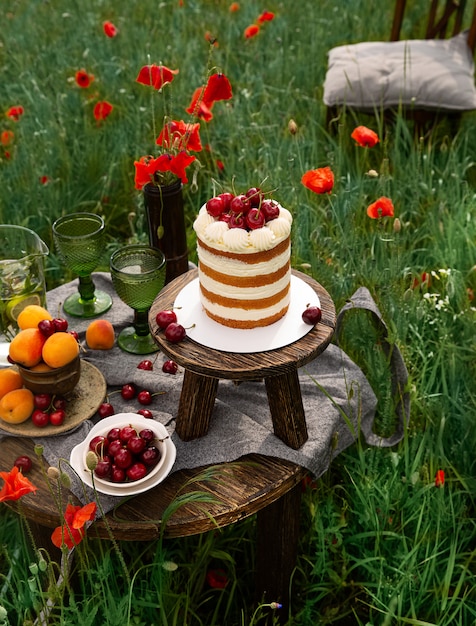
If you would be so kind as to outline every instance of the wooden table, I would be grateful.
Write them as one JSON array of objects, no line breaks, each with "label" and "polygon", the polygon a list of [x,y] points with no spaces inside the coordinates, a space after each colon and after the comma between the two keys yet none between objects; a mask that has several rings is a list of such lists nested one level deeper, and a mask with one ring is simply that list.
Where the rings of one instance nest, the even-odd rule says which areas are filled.
[{"label": "wooden table", "polygon": [[[222,480],[188,482],[199,477],[204,468],[177,471],[168,476],[164,482],[124,503],[115,513],[106,514],[107,523],[116,539],[126,541],[152,541],[159,538],[161,531],[161,519],[165,510],[176,496],[194,490],[202,491],[212,496],[217,501],[206,505],[206,513],[200,505],[188,504],[179,508],[166,523],[164,537],[183,537],[214,530],[232,524],[257,512],[256,563],[256,600],[279,601],[283,603],[283,615],[287,614],[289,598],[289,580],[296,562],[299,531],[301,481],[307,474],[307,470],[289,461],[258,455],[249,455],[237,462],[215,466]],[[28,454],[35,464],[28,477],[39,490],[34,494],[28,494],[21,499],[22,513],[27,517],[39,547],[44,547],[56,560],[60,555],[51,542],[51,531],[61,523],[59,513],[34,452],[34,444],[32,439],[9,437],[0,442],[0,470],[9,470],[18,456]],[[88,529],[88,538],[110,539],[104,520],[98,520]],[[82,504],[67,490],[63,490],[63,511],[69,499],[75,504]],[[17,502],[5,502],[12,510],[17,510]]]},{"label": "wooden table", "polygon": [[204,436],[207,432],[216,397],[219,379],[229,379],[238,381],[264,379],[275,435],[293,449],[299,449],[308,438],[298,374],[298,368],[308,363],[324,351],[331,341],[335,329],[336,315],[334,303],[325,289],[313,279],[302,273],[293,270],[294,275],[306,282],[319,296],[322,313],[322,320],[302,338],[283,348],[249,354],[229,353],[203,346],[186,337],[184,341],[175,344],[168,342],[155,320],[157,313],[162,310],[172,309],[177,296],[186,285],[197,278],[199,271],[193,270],[175,279],[159,293],[149,312],[149,326],[162,352],[184,368],[184,379],[176,421],[175,430],[182,440],[187,441]]}]

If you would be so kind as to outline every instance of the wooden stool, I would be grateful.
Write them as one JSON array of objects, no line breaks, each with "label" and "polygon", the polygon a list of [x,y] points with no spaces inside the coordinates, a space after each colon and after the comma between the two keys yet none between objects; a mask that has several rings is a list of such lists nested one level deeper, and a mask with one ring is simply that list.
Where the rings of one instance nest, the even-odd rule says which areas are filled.
[{"label": "wooden stool", "polygon": [[162,310],[172,309],[177,296],[186,285],[197,278],[199,271],[193,270],[177,278],[161,291],[154,302],[149,313],[149,325],[161,351],[184,368],[184,379],[176,421],[176,431],[182,440],[187,441],[204,436],[207,432],[216,397],[219,379],[229,379],[238,381],[264,379],[268,398],[275,435],[293,449],[299,449],[308,438],[298,374],[298,368],[308,363],[324,351],[332,339],[336,322],[335,308],[331,297],[321,285],[303,273],[293,271],[294,275],[299,277],[314,289],[320,299],[322,314],[321,322],[311,329],[305,336],[291,344],[279,349],[249,354],[229,353],[205,347],[187,338],[182,342],[174,344],[167,341],[155,320],[157,313]]},{"label": "wooden stool", "polygon": [[[200,505],[190,504],[179,507],[166,524],[164,536],[174,538],[189,536],[228,526],[257,512],[256,579],[257,601],[280,601],[283,605],[283,615],[287,614],[289,599],[289,580],[296,563],[299,529],[301,482],[308,470],[288,461],[252,454],[232,463],[226,463],[216,466],[223,480],[189,482],[201,474],[204,468],[174,472],[154,488],[127,501],[112,514],[106,514],[107,523],[117,541],[152,541],[159,538],[161,531],[161,519],[164,512],[177,495],[199,490],[211,495],[217,502],[207,503],[206,513]],[[18,456],[26,454],[33,459],[33,469],[27,476],[38,489],[35,494],[28,494],[21,499],[21,510],[30,522],[38,547],[44,547],[55,559],[59,556],[51,541],[52,529],[61,524],[60,514],[51,494],[34,452],[34,442],[28,438],[7,437],[0,442],[0,470],[9,471]],[[104,520],[96,520],[88,530],[88,536],[109,540],[109,534]],[[69,491],[63,490],[63,512],[69,499],[76,505],[82,504]],[[18,510],[17,502],[5,502],[14,510]]]}]

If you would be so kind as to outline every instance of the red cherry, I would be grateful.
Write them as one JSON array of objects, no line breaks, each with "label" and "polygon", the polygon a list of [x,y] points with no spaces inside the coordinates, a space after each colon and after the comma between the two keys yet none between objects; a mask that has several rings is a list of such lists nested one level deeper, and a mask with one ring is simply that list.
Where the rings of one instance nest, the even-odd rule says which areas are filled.
[{"label": "red cherry", "polygon": [[228,213],[224,213],[219,217],[219,221],[225,221],[223,222],[229,223],[229,222],[231,218],[231,212],[226,212]]},{"label": "red cherry", "polygon": [[55,325],[56,332],[66,332],[68,329],[68,322],[66,319],[62,318],[54,318],[53,321],[54,327]]},{"label": "red cherry", "polygon": [[147,441],[138,435],[137,435],[129,439],[127,443],[127,449],[133,454],[137,455],[143,452],[147,445]]},{"label": "red cherry", "polygon": [[128,400],[132,399],[135,397],[136,393],[136,388],[131,384],[124,384],[121,390],[121,395],[123,399]]},{"label": "red cherry", "polygon": [[136,481],[141,479],[145,477],[147,473],[147,468],[143,463],[137,462],[132,465],[126,470],[126,474],[130,481]]},{"label": "red cherry", "polygon": [[223,203],[224,211],[228,211],[230,207],[230,203],[233,198],[234,198],[234,194],[233,194],[229,192],[225,192],[217,196],[221,198]]},{"label": "red cherry", "polygon": [[163,363],[162,367],[162,371],[165,373],[170,374],[176,374],[178,370],[178,366],[177,363],[172,360],[168,360]]},{"label": "red cherry", "polygon": [[112,463],[110,457],[105,457],[100,459],[97,464],[94,470],[94,474],[99,478],[106,478],[110,475]]},{"label": "red cherry", "polygon": [[65,398],[61,396],[55,396],[52,401],[52,405],[54,409],[60,409],[65,410],[66,408],[66,403],[67,405]]},{"label": "red cherry", "polygon": [[143,405],[147,405],[151,404],[152,400],[152,396],[150,392],[146,390],[142,390],[138,395],[137,398],[138,402]]},{"label": "red cherry", "polygon": [[131,452],[125,448],[120,449],[114,457],[114,462],[116,466],[122,469],[126,469],[132,465],[133,459]]},{"label": "red cherry", "polygon": [[157,313],[156,318],[156,322],[159,327],[163,329],[167,328],[169,324],[177,322],[177,316],[173,310],[165,310]]},{"label": "red cherry", "polygon": [[113,407],[110,403],[106,402],[104,402],[99,406],[98,411],[98,413],[101,418],[105,418],[114,415],[115,411]]},{"label": "red cherry", "polygon": [[36,427],[42,428],[48,425],[49,423],[49,415],[48,413],[38,409],[35,409],[31,415],[31,419],[33,423]]},{"label": "red cherry", "polygon": [[223,201],[221,197],[217,196],[212,198],[207,201],[206,206],[207,213],[213,217],[219,217],[223,213],[224,209],[224,205]]},{"label": "red cherry", "polygon": [[261,205],[261,210],[265,217],[265,221],[267,222],[272,220],[278,218],[280,214],[280,210],[279,205],[275,202],[271,200],[264,200]]},{"label": "red cherry", "polygon": [[115,427],[108,431],[108,432],[106,436],[109,441],[112,441],[118,439],[120,435],[120,429],[119,427]]},{"label": "red cherry", "polygon": [[55,426],[59,426],[63,424],[66,418],[66,413],[63,409],[58,409],[50,413],[49,418],[50,424],[54,425]]},{"label": "red cherry", "polygon": [[153,413],[148,409],[139,409],[137,412],[137,414],[142,415],[144,418],[149,419],[153,419]]},{"label": "red cherry", "polygon": [[121,440],[120,439],[116,439],[111,441],[110,442],[108,448],[108,453],[111,457],[115,457],[119,450],[123,448],[123,444]]},{"label": "red cherry", "polygon": [[127,443],[132,437],[136,436],[137,433],[135,428],[131,426],[124,426],[124,427],[120,429],[119,437],[122,442],[123,443]]},{"label": "red cherry", "polygon": [[32,466],[32,462],[31,458],[25,455],[24,455],[17,457],[15,461],[14,462],[14,466],[18,467],[19,470],[24,474],[28,473],[31,470]]},{"label": "red cherry", "polygon": [[74,330],[69,330],[68,332],[77,340],[75,341],[79,341],[79,334]]},{"label": "red cherry", "polygon": [[150,371],[153,370],[153,362],[147,359],[143,360],[137,365],[138,370],[139,369]]},{"label": "red cherry", "polygon": [[48,337],[55,333],[56,331],[55,325],[53,321],[54,320],[50,320],[46,319],[45,320],[41,320],[38,324],[38,328],[43,336]]},{"label": "red cherry", "polygon": [[116,483],[120,483],[125,482],[126,476],[125,470],[120,468],[113,464],[111,471],[111,478],[112,482]]},{"label": "red cherry", "polygon": [[230,205],[230,211],[237,214],[242,213],[247,213],[250,207],[249,199],[243,194],[241,194],[236,196],[231,200]]},{"label": "red cherry", "polygon": [[89,450],[93,451],[100,457],[104,456],[104,455],[108,450],[109,441],[108,441],[107,437],[101,435],[97,435],[90,440],[89,445]]},{"label": "red cherry", "polygon": [[35,408],[45,412],[50,406],[52,401],[52,394],[45,393],[36,394],[33,399]]},{"label": "red cherry", "polygon": [[172,343],[177,343],[181,341],[185,338],[186,334],[185,328],[181,325],[177,323],[170,323],[165,330],[165,335],[166,339]]},{"label": "red cherry", "polygon": [[251,207],[259,207],[262,201],[262,194],[260,189],[255,187],[250,187],[252,188],[249,188],[245,195],[248,199]]},{"label": "red cherry", "polygon": [[316,306],[309,306],[302,314],[302,318],[305,323],[311,325],[315,325],[320,321],[322,316],[322,312],[320,308]]},{"label": "red cherry", "polygon": [[141,461],[147,466],[149,467],[157,464],[161,457],[161,453],[160,453],[159,449],[154,446],[150,446],[145,449],[142,453],[140,457]]},{"label": "red cherry", "polygon": [[246,223],[245,216],[242,214],[232,214],[228,223],[230,229],[235,228],[247,229],[246,228],[247,224]]},{"label": "red cherry", "polygon": [[139,432],[139,436],[143,439],[148,443],[152,442],[155,438],[155,436],[154,431],[148,428],[144,428]]},{"label": "red cherry", "polygon": [[258,229],[263,227],[265,223],[265,218],[264,214],[260,209],[256,208],[251,208],[249,212],[247,213],[246,218],[246,223],[249,228],[253,230]]}]

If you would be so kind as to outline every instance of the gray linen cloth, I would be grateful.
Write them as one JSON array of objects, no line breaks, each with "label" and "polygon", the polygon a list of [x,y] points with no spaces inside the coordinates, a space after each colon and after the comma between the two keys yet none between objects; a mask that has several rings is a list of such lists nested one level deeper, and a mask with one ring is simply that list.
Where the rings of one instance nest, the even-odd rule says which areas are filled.
[{"label": "gray linen cloth", "polygon": [[[371,445],[393,445],[402,437],[404,420],[408,418],[409,405],[406,414],[400,416],[401,426],[398,433],[387,440],[375,437],[372,430],[375,414],[376,398],[363,372],[338,346],[331,344],[324,353],[300,370],[299,374],[309,438],[299,450],[293,450],[274,435],[265,387],[263,382],[243,382],[239,385],[227,380],[221,380],[209,430],[205,437],[184,443],[174,431],[175,417],[182,386],[183,372],[173,375],[162,373],[163,354],[138,356],[125,353],[117,346],[107,351],[86,349],[82,358],[95,365],[104,375],[108,388],[108,399],[117,413],[136,412],[141,406],[136,399],[127,401],[122,399],[120,391],[123,384],[132,383],[157,395],[149,407],[155,419],[165,425],[177,449],[177,457],[172,471],[237,460],[248,453],[256,453],[286,459],[307,468],[316,477],[322,476],[335,456],[356,441],[361,431]],[[35,441],[43,446],[45,458],[50,465],[57,466],[59,458],[68,459],[72,448],[82,441],[99,418],[95,415],[71,432],[53,437],[38,437]],[[93,276],[96,287],[111,294],[114,300],[112,308],[100,317],[112,321],[117,334],[132,321],[132,310],[119,299],[114,291],[109,274],[97,272]],[[78,331],[81,343],[85,346],[85,331],[91,320],[67,317],[62,309],[62,303],[66,297],[77,289],[77,281],[73,281],[47,293],[47,306],[52,315],[66,317],[72,330]],[[350,301],[348,306],[370,307],[380,320],[380,315],[367,290],[360,291],[357,303]],[[109,510],[121,499],[111,496],[100,496],[104,510]],[[73,476],[72,492],[84,501],[84,486]],[[156,359],[152,371],[139,370],[136,365],[145,358]],[[92,492],[87,488],[86,493],[89,500]],[[406,376],[406,369],[398,374]]]}]

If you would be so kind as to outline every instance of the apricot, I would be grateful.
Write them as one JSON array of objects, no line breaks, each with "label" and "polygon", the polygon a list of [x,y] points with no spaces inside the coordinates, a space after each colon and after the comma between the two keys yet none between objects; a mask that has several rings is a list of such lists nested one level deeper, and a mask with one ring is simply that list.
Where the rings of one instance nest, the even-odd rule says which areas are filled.
[{"label": "apricot", "polygon": [[54,369],[49,366],[43,361],[41,361],[41,362],[34,366],[30,368],[30,371],[35,372],[47,372],[52,371],[52,369]]},{"label": "apricot", "polygon": [[50,313],[43,307],[39,305],[28,305],[18,314],[17,321],[18,325],[21,330],[29,328],[37,328],[39,322],[45,319],[49,320],[53,319]]},{"label": "apricot", "polygon": [[69,363],[79,355],[79,345],[74,336],[67,332],[56,332],[47,338],[43,346],[42,353],[42,359],[50,368],[59,368]]},{"label": "apricot", "polygon": [[7,394],[7,393],[16,389],[20,389],[23,385],[22,379],[18,371],[17,371],[12,368],[5,369],[0,369],[0,399]]},{"label": "apricot", "polygon": [[10,391],[0,399],[0,419],[12,424],[19,424],[27,420],[33,412],[34,408],[34,394],[28,389],[23,388]]},{"label": "apricot", "polygon": [[108,320],[100,319],[96,319],[90,323],[86,331],[86,340],[87,346],[91,349],[104,350],[108,350],[113,347],[115,340],[115,333],[113,325]]},{"label": "apricot", "polygon": [[42,350],[46,339],[38,328],[28,328],[20,330],[10,343],[9,348],[9,355],[13,362],[17,363],[25,367],[32,367],[38,364],[42,358]]}]

